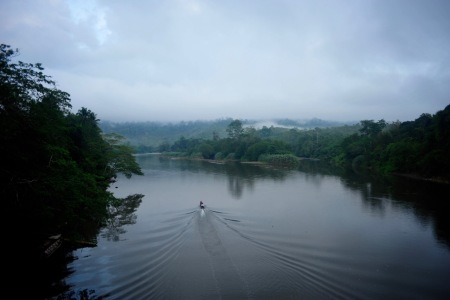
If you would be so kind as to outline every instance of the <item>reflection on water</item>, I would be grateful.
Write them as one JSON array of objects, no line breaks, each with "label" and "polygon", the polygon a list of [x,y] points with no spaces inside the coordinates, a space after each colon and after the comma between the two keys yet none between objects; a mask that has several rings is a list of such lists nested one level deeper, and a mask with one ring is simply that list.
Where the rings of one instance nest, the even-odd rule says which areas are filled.
[{"label": "reflection on water", "polygon": [[120,235],[126,233],[124,226],[127,225],[135,224],[137,217],[135,212],[141,203],[144,195],[140,194],[133,194],[135,195],[130,195],[122,199],[115,199],[112,204],[108,208],[108,215],[105,226],[101,233],[101,236],[109,241],[119,241]]},{"label": "reflection on water", "polygon": [[[226,175],[229,190],[230,194],[233,198],[238,199],[242,197],[244,190],[252,190],[256,180],[267,178],[276,181],[285,179],[290,174],[286,170],[273,168],[274,167],[263,167],[258,165],[237,163],[238,162],[220,163],[212,161],[194,160],[174,159],[162,157],[158,158],[159,163],[157,167],[166,171],[172,168],[185,172],[213,174],[222,174]],[[155,161],[152,157],[147,155],[140,160],[141,165],[145,168],[151,168],[155,167]]]},{"label": "reflection on water", "polygon": [[[450,193],[450,187],[447,185],[423,181],[418,181],[396,176],[390,176],[380,177],[369,174],[358,174],[348,169],[338,169],[323,163],[305,160],[301,162],[300,171],[317,178],[325,175],[338,176],[345,187],[360,193],[363,206],[372,213],[381,216],[385,215],[387,210],[393,208],[397,210],[404,210],[406,213],[414,215],[415,219],[424,226],[430,225],[434,227],[434,232],[438,240],[446,245],[450,248],[450,221],[447,206],[444,202]],[[320,183],[320,178],[316,180]]]},{"label": "reflection on water", "polygon": [[[116,208],[112,214],[115,218],[99,237],[97,247],[80,249],[72,253],[75,260],[69,264],[70,273],[65,280],[71,287],[70,294],[82,293],[89,294],[83,299],[94,299],[104,297],[108,299],[382,299],[448,299],[450,295],[448,280],[450,273],[449,229],[442,197],[448,193],[448,187],[415,182],[399,178],[376,179],[369,176],[334,169],[316,162],[303,161],[297,170],[285,170],[237,163],[219,164],[203,161],[173,160],[151,155],[137,156],[145,176],[128,179],[121,178],[114,192],[119,198],[133,193],[142,196],[130,200],[128,209]],[[206,203],[205,211],[198,207],[199,199]],[[120,212],[128,212],[128,218],[122,217]]]},{"label": "reflection on water", "polygon": [[[72,268],[67,266],[71,264],[78,258],[72,252],[72,248],[78,248],[82,246],[89,248],[83,248],[77,253],[90,252],[90,248],[96,246],[97,237],[93,236],[90,241],[68,241],[63,248],[64,251],[57,251],[45,267],[47,272],[41,272],[41,277],[48,277],[47,281],[54,277],[53,282],[48,289],[43,288],[43,298],[47,299],[52,298],[47,295],[58,294],[57,299],[97,299],[97,297],[95,289],[80,289],[72,290],[70,285],[67,284],[64,277],[70,275],[76,271]],[[120,241],[120,236],[126,233],[125,226],[135,224],[137,219],[135,212],[142,201],[144,195],[140,194],[136,194],[121,198],[115,198],[108,208],[108,216],[105,224],[101,229],[99,236],[108,241]],[[52,270],[48,270],[49,267],[56,269]],[[34,295],[37,300],[40,296]],[[61,269],[57,270],[58,266]]]}]

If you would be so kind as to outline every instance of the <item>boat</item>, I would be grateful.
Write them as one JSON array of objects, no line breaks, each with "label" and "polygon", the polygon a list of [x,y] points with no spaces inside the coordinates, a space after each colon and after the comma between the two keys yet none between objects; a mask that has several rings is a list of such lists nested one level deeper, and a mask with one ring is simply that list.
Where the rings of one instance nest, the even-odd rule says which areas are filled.
[{"label": "boat", "polygon": [[203,202],[201,200],[200,203],[200,208],[203,209],[205,208],[205,206]]},{"label": "boat", "polygon": [[48,258],[49,257],[58,249],[61,247],[62,243],[62,241],[61,234],[56,234],[58,235],[49,236],[44,242],[43,248],[44,256]]}]

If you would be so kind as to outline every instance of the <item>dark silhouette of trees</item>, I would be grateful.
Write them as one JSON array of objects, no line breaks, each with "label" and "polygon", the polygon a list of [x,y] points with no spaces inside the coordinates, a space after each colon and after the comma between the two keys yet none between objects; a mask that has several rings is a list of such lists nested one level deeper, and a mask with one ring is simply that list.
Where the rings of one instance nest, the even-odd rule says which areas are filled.
[{"label": "dark silhouette of trees", "polygon": [[450,181],[450,126],[450,105],[433,115],[423,114],[413,121],[386,123],[383,119],[377,122],[369,121],[361,121],[362,128],[359,134],[353,134],[342,141],[341,163],[349,165],[361,164],[364,168],[381,173],[400,173],[429,179]]},{"label": "dark silhouette of trees", "polygon": [[65,237],[79,235],[88,224],[102,224],[107,216],[107,207],[114,197],[107,189],[117,173],[122,173],[129,177],[133,174],[143,174],[132,155],[132,149],[122,144],[119,136],[104,136],[98,125],[99,121],[94,113],[86,108],[82,108],[76,113],[71,113],[70,95],[58,89],[55,82],[43,72],[44,68],[40,65],[14,61],[19,53],[3,43],[0,47],[0,131],[0,169],[0,190],[2,200],[7,240],[12,253],[25,249],[30,255],[37,256],[42,238],[55,233],[63,233]]}]

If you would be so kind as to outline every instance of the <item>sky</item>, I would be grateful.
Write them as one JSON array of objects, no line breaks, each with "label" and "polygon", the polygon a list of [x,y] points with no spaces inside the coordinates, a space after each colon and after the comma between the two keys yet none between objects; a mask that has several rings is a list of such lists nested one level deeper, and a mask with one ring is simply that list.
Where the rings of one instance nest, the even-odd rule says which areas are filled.
[{"label": "sky", "polygon": [[180,121],[213,120],[227,118],[246,120],[292,119],[299,120],[316,118],[335,121],[385,120],[389,122],[414,120],[424,113],[434,114],[450,104],[450,0],[191,0],[0,0],[0,42],[20,50],[19,60],[30,63],[41,63],[60,89],[70,94],[73,111],[86,107],[95,113],[100,120],[117,121]]}]

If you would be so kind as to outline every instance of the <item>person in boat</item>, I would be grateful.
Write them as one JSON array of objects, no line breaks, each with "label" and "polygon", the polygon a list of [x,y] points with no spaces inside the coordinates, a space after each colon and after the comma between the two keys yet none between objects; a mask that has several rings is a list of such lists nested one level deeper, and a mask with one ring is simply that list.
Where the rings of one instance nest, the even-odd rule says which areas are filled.
[{"label": "person in boat", "polygon": [[200,203],[200,208],[203,209],[205,208],[205,206],[203,202],[201,200]]}]

